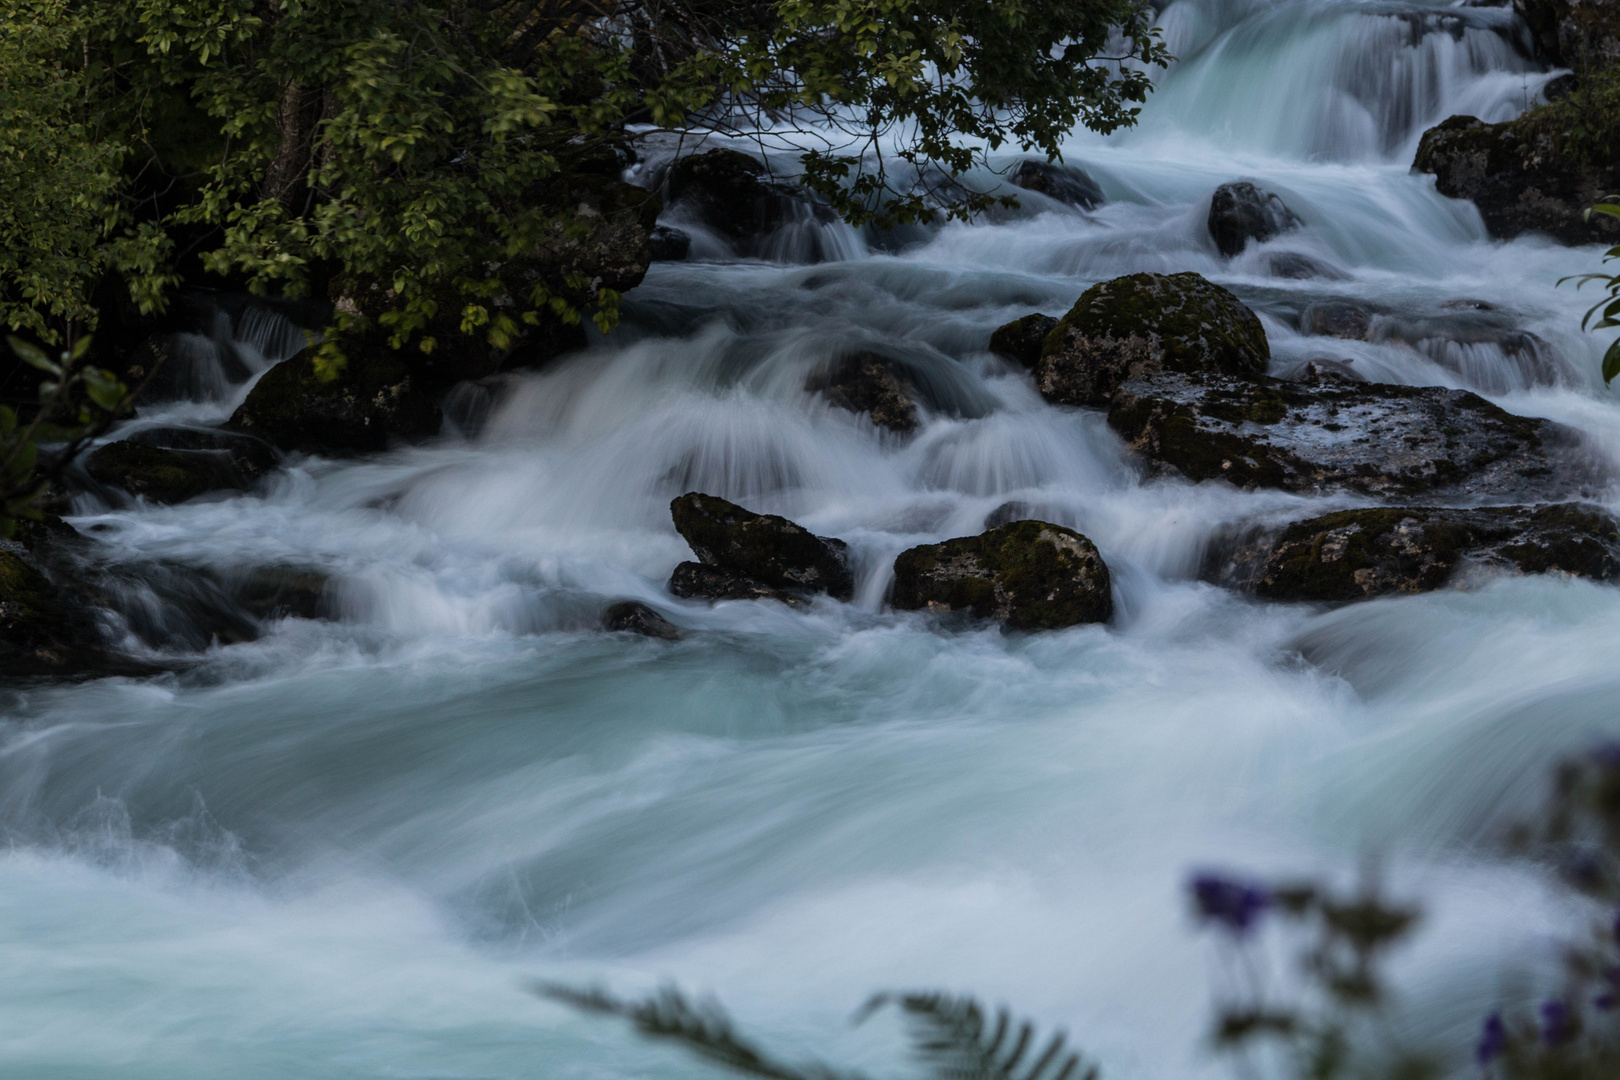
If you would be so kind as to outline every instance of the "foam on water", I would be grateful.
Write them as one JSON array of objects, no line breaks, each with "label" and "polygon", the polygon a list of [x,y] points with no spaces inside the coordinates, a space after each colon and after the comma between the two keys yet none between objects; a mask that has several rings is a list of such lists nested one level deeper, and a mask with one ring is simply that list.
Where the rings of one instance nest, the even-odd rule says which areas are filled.
[{"label": "foam on water", "polygon": [[[534,976],[644,988],[666,978],[715,992],[775,1044],[888,1074],[899,1040],[892,1026],[847,1027],[848,1012],[879,987],[937,986],[974,991],[1066,1028],[1117,1078],[1219,1075],[1200,1043],[1207,1015],[1205,960],[1177,891],[1193,866],[1346,874],[1371,851],[1432,916],[1399,972],[1429,1032],[1466,1042],[1502,971],[1544,955],[1557,910],[1533,881],[1490,857],[1490,824],[1535,796],[1549,762],[1597,735],[1618,734],[1610,644],[1620,632],[1620,592],[1581,581],[1512,578],[1332,611],[1253,603],[1194,580],[1206,545],[1221,528],[1355,504],[1140,477],[1099,414],[1046,406],[1022,373],[984,351],[992,327],[1036,309],[1060,314],[1089,283],[1126,272],[1196,270],[1233,289],[1263,316],[1279,370],[1329,358],[1386,381],[1473,387],[1511,410],[1575,424],[1598,456],[1620,464],[1616,405],[1594,375],[1603,343],[1576,332],[1584,297],[1552,283],[1595,265],[1597,250],[1489,241],[1473,208],[1445,200],[1406,166],[1421,127],[1455,109],[1506,117],[1540,86],[1506,10],[1387,4],[1176,2],[1162,19],[1181,57],[1134,133],[1068,144],[1111,201],[1086,214],[1041,201],[892,254],[809,220],[747,258],[699,244],[694,262],[658,265],[629,297],[621,331],[547,371],[510,376],[437,443],[352,462],[297,459],[261,493],[83,514],[117,570],[223,577],[264,566],[316,569],[331,581],[338,619],[274,623],[258,641],[213,646],[180,675],[8,690],[0,739],[0,967],[0,1074],[73,1077],[708,1076],[617,1028],[538,1003],[525,985]],[[893,556],[911,544],[970,533],[1008,502],[1085,531],[1113,568],[1118,614],[1110,625],[1021,638],[884,610]],[[848,540],[860,580],[853,605],[701,604],[671,599],[662,584],[689,552],[668,521],[669,498],[695,488]],[[853,349],[875,349],[904,367],[924,397],[919,435],[903,442],[804,391],[817,367]],[[217,338],[249,363],[208,369],[185,401],[151,407],[136,424],[223,417],[267,363],[298,346],[285,324],[239,317]],[[1306,225],[1227,263],[1204,229],[1214,186],[1241,177],[1280,192]],[[600,610],[622,596],[651,602],[693,633],[675,644],[596,632]],[[1337,300],[1371,305],[1387,332],[1353,343],[1299,332],[1304,307]],[[1340,276],[1296,281],[1269,274],[1273,253],[1306,255]]]}]

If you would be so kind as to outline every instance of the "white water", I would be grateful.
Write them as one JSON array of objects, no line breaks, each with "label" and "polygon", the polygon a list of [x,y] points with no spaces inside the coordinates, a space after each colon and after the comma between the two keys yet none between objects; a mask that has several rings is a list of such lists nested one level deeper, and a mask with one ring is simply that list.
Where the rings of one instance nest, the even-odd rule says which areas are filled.
[{"label": "white water", "polygon": [[[525,987],[536,976],[641,990],[665,978],[715,993],[772,1044],[882,1072],[897,1061],[894,1028],[844,1022],[869,991],[894,986],[966,989],[1067,1029],[1117,1079],[1222,1075],[1203,1047],[1208,957],[1186,917],[1180,887],[1194,866],[1342,875],[1375,852],[1431,916],[1399,975],[1424,1032],[1463,1046],[1509,968],[1544,955],[1556,912],[1531,878],[1499,865],[1485,840],[1498,814],[1535,796],[1551,759],[1620,725],[1613,712],[1620,590],[1559,578],[1515,579],[1330,611],[1249,602],[1192,580],[1205,541],[1225,524],[1345,504],[1137,478],[1099,415],[1045,406],[1024,376],[983,352],[990,328],[1032,310],[1061,313],[1089,283],[1125,272],[1196,270],[1232,288],[1262,312],[1280,371],[1326,355],[1383,380],[1477,387],[1511,410],[1571,422],[1620,462],[1620,413],[1593,373],[1604,343],[1576,332],[1582,297],[1552,283],[1596,264],[1597,250],[1488,241],[1472,208],[1446,201],[1406,168],[1422,127],[1455,111],[1510,117],[1544,82],[1497,32],[1503,12],[1399,4],[1175,2],[1163,20],[1181,58],[1133,133],[1069,144],[1112,201],[1086,216],[1028,198],[1024,216],[944,230],[923,247],[813,266],[718,261],[658,265],[632,297],[632,324],[581,358],[511,382],[479,434],[357,462],[301,461],[264,493],[174,507],[91,511],[78,518],[133,568],[155,561],[225,574],[263,565],[318,566],[337,582],[341,620],[281,622],[257,642],[214,647],[183,675],[10,691],[0,738],[0,972],[0,1075],[23,1077],[701,1077],[712,1073],[609,1024],[538,1003]],[[915,543],[978,531],[986,513],[1015,498],[1092,536],[1115,572],[1118,614],[1110,625],[1030,637],[953,630],[881,607],[892,555]],[[857,601],[796,614],[772,605],[672,601],[662,584],[687,551],[668,523],[668,499],[696,487],[849,540],[861,573]],[[1450,300],[1484,301],[1543,343],[1533,364],[1489,344],[1370,345],[1300,337],[1292,321],[1307,301],[1352,296],[1423,318]],[[921,435],[901,445],[800,390],[811,367],[856,343],[904,358],[934,402]],[[1279,191],[1308,227],[1224,264],[1203,229],[1211,190],[1241,176]],[[643,598],[695,632],[674,644],[595,632],[605,602]],[[222,417],[246,389],[222,383],[144,419]],[[1266,253],[1307,253],[1348,280],[1290,281],[1265,276]],[[247,366],[287,346],[259,327]],[[846,234],[823,250],[862,251]]]}]

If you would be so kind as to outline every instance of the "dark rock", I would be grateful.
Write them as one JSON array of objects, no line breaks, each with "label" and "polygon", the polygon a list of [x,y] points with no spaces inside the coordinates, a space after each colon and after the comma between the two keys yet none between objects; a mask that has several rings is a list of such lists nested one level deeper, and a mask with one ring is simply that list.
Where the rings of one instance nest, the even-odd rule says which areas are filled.
[{"label": "dark rock", "polygon": [[919,424],[916,407],[910,396],[911,384],[887,365],[883,358],[871,353],[859,353],[812,372],[805,382],[805,391],[822,394],[831,404],[857,414],[865,413],[875,425],[900,434],[911,434]]},{"label": "dark rock", "polygon": [[1546,82],[1542,88],[1542,95],[1545,101],[1551,103],[1567,98],[1577,87],[1578,81],[1574,73],[1567,73]]},{"label": "dark rock", "polygon": [[229,421],[232,426],[286,451],[317,453],[363,453],[384,450],[394,441],[418,441],[438,433],[441,417],[433,398],[420,389],[401,354],[378,345],[346,346],[348,362],[336,378],[325,382],[316,375],[313,346],[267,371]]},{"label": "dark rock", "polygon": [[106,444],[93,451],[85,460],[85,471],[95,482],[162,504],[177,504],[213,490],[244,490],[277,466],[276,450],[260,440],[238,432],[179,428],[159,428],[141,430],[122,441]]},{"label": "dark rock", "polygon": [[218,484],[212,464],[197,455],[127,442],[116,442],[102,446],[89,455],[85,463],[86,472],[97,482],[158,503],[171,504],[183,502],[214,489]]},{"label": "dark rock", "polygon": [[298,566],[257,567],[227,583],[234,599],[247,613],[260,620],[286,618],[317,619],[328,618],[332,614],[329,596],[329,576],[320,570]]},{"label": "dark rock", "polygon": [[1266,255],[1267,272],[1273,277],[1298,280],[1315,279],[1334,281],[1348,280],[1348,275],[1336,269],[1300,253],[1292,252],[1273,252]]},{"label": "dark rock", "polygon": [[[678,629],[654,609],[643,603],[635,601],[622,601],[607,608],[602,617],[603,629],[612,632],[628,632],[668,640],[678,640],[681,635]],[[682,566],[697,565],[687,563]]]},{"label": "dark rock", "polygon": [[690,253],[691,241],[690,235],[680,229],[661,225],[653,229],[650,238],[652,261],[684,261]]},{"label": "dark rock", "polygon": [[1208,219],[1208,229],[1220,252],[1229,258],[1241,254],[1249,241],[1264,242],[1300,226],[1301,222],[1278,196],[1250,182],[1235,182],[1222,185],[1214,192]]},{"label": "dark rock", "polygon": [[1269,345],[1258,317],[1231,293],[1192,272],[1167,275],[1140,273],[1103,282],[1088,289],[1046,338],[1034,372],[1038,389],[1049,403],[1105,407],[1117,388],[1127,380],[1153,371],[1213,371],[1251,377],[1264,375],[1269,361]]},{"label": "dark rock", "polygon": [[674,570],[668,587],[674,595],[684,598],[717,600],[776,600],[792,607],[807,607],[810,601],[803,593],[769,586],[743,574],[694,562],[681,562]]},{"label": "dark rock", "polygon": [[1014,629],[1040,630],[1107,621],[1113,611],[1109,571],[1091,541],[1073,530],[1045,522],[1024,520],[1008,524],[982,534],[909,549],[896,558],[892,605],[900,610],[967,611],[977,617],[995,619]]},{"label": "dark rock", "polygon": [[[549,289],[578,303],[592,300],[598,287],[623,293],[641,283],[653,258],[653,233],[664,205],[654,193],[619,180],[587,175],[546,180],[539,197],[566,213],[547,227],[547,231],[527,255],[513,263],[512,270],[521,285],[544,283]],[[573,290],[566,280],[577,274],[593,284],[582,292]]]},{"label": "dark rock", "polygon": [[1302,334],[1365,341],[1371,336],[1373,313],[1371,309],[1361,304],[1344,301],[1310,303],[1300,315],[1299,327]]},{"label": "dark rock", "polygon": [[718,149],[679,159],[666,176],[670,205],[679,206],[733,242],[746,242],[765,235],[806,215],[826,223],[836,220],[830,209],[810,198],[800,187],[771,179],[764,164],[749,155],[729,149]]},{"label": "dark rock", "polygon": [[1056,317],[1035,313],[1002,325],[993,332],[988,346],[989,351],[1015,361],[1025,368],[1033,370],[1037,365],[1046,337],[1060,322]]},{"label": "dark rock", "polygon": [[1239,379],[1223,375],[1162,372],[1135,379],[1120,389],[1108,414],[1109,425],[1148,460],[1195,480],[1224,479],[1239,487],[1311,492],[1342,488],[1386,497],[1432,493],[1501,497],[1543,496],[1590,480],[1572,460],[1575,433],[1550,421],[1514,416],[1468,391],[1352,382],[1328,378],[1313,383]]},{"label": "dark rock", "polygon": [[768,589],[797,591],[804,593],[826,592],[837,599],[848,600],[853,596],[854,582],[848,561],[846,545],[840,540],[815,536],[797,524],[779,516],[757,514],[717,497],[691,492],[672,500],[671,512],[676,529],[689,544],[703,566],[745,577]]},{"label": "dark rock", "polygon": [[1325,602],[1359,600],[1392,593],[1420,593],[1444,586],[1465,563],[1526,573],[1562,572],[1602,581],[1620,579],[1620,528],[1607,512],[1595,506],[1564,504],[1540,507],[1434,508],[1375,508],[1343,511],[1291,524],[1280,532],[1251,537],[1223,560],[1215,579],[1268,599]]},{"label": "dark rock", "polygon": [[1620,5],[1611,0],[1513,0],[1513,7],[1524,20],[1542,57],[1554,65],[1580,69],[1588,65],[1604,65],[1620,59]]},{"label": "dark rock", "polygon": [[109,660],[98,629],[88,609],[51,582],[17,550],[0,549],[0,676],[60,676],[105,669]]},{"label": "dark rock", "polygon": [[1544,232],[1565,243],[1613,242],[1620,234],[1620,223],[1599,214],[1586,221],[1584,210],[1620,188],[1620,171],[1613,162],[1587,163],[1562,149],[1559,135],[1535,122],[1534,112],[1516,121],[1488,125],[1471,116],[1454,116],[1422,135],[1413,170],[1435,175],[1437,189],[1447,197],[1470,200],[1476,205],[1491,236],[1506,239],[1530,232]]},{"label": "dark rock", "polygon": [[1099,185],[1083,169],[1058,163],[1029,158],[1022,161],[1008,174],[1007,180],[1017,187],[1038,193],[1068,205],[1089,211],[1104,203],[1106,199]]}]

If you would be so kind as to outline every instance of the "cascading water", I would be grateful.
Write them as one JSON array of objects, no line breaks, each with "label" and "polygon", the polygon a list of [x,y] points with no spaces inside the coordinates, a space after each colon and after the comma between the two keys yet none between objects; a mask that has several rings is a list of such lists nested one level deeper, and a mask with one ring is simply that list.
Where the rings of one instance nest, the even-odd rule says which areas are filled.
[{"label": "cascading water", "polygon": [[[586,353],[461,408],[460,435],[360,461],[299,460],[258,493],[164,508],[83,506],[75,524],[106,542],[112,572],[226,580],[271,565],[325,576],[336,619],[276,621],[256,640],[216,645],[181,675],[9,690],[0,740],[0,971],[0,1075],[72,1077],[705,1076],[704,1069],[621,1030],[538,1002],[525,987],[533,976],[637,990],[665,978],[712,991],[785,1052],[819,1052],[879,1073],[895,1062],[893,1030],[844,1023],[870,990],[914,986],[970,990],[1066,1028],[1114,1078],[1219,1075],[1203,1044],[1207,984],[1178,890],[1191,866],[1340,873],[1377,851],[1400,887],[1430,902],[1428,930],[1397,970],[1412,1007],[1441,1033],[1471,1030],[1505,967],[1535,955],[1552,911],[1532,880],[1500,866],[1479,843],[1494,814],[1538,791],[1548,761],[1619,725],[1611,710],[1620,591],[1580,581],[1527,577],[1325,611],[1248,601],[1195,579],[1208,539],[1237,522],[1298,517],[1354,502],[1139,478],[1099,414],[1046,406],[1024,375],[984,351],[991,328],[1036,309],[1060,314],[1089,283],[1128,272],[1194,270],[1230,287],[1262,314],[1279,373],[1329,359],[1377,380],[1475,388],[1512,411],[1576,425],[1599,454],[1620,463],[1619,413],[1594,374],[1601,343],[1577,333],[1582,297],[1553,283],[1595,264],[1596,250],[1488,241],[1473,209],[1443,199],[1407,165],[1422,127],[1458,110],[1500,120],[1535,99],[1541,85],[1507,10],[1422,4],[1176,0],[1162,16],[1180,65],[1166,74],[1137,131],[1067,145],[1110,200],[1087,214],[1029,195],[1022,213],[942,230],[893,256],[807,220],[773,249],[658,266],[628,299],[627,325]],[[971,533],[1007,502],[1086,532],[1113,568],[1118,609],[1111,625],[1023,637],[939,626],[882,607],[893,555],[918,542]],[[669,498],[694,488],[848,540],[860,578],[853,605],[697,604],[671,600],[662,584],[688,550],[669,525]],[[920,434],[902,443],[803,390],[810,371],[855,347],[903,362],[924,396]],[[1242,177],[1282,194],[1305,226],[1226,262],[1204,229],[1213,188]],[[231,363],[140,419],[218,418],[265,363],[298,343],[235,319]],[[619,597],[654,601],[695,632],[675,644],[596,632],[602,604]],[[1307,307],[1350,299],[1380,311],[1364,341],[1305,336],[1296,328]],[[1273,273],[1279,256],[1307,257],[1331,276],[1299,281]]]}]

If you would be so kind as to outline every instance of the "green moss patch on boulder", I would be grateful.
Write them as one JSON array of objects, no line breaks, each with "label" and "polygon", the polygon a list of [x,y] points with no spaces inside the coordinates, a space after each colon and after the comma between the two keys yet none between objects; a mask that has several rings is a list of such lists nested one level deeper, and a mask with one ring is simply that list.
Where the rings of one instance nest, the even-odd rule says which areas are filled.
[{"label": "green moss patch on boulder", "polygon": [[348,363],[335,380],[321,381],[314,367],[315,347],[308,348],[266,372],[230,420],[231,426],[258,437],[283,450],[328,454],[380,452],[396,441],[419,441],[437,433],[442,419],[434,399],[421,389],[402,354],[374,344],[345,346]]},{"label": "green moss patch on boulder", "polygon": [[219,486],[215,469],[206,461],[193,454],[128,442],[114,442],[96,449],[85,461],[86,472],[97,482],[158,503],[169,504],[184,502]]},{"label": "green moss patch on boulder", "polygon": [[1255,378],[1265,374],[1271,353],[1259,318],[1234,295],[1197,274],[1188,272],[1169,275],[1140,273],[1103,282],[1086,291],[1046,338],[1034,371],[1040,394],[1054,404],[1106,407],[1118,387],[1129,379],[1156,371],[1213,372]]},{"label": "green moss patch on boulder", "polygon": [[977,617],[997,620],[1014,629],[1044,630],[1105,621],[1113,614],[1109,572],[1092,541],[1071,529],[1038,520],[1015,521],[977,536],[958,538],[906,550],[896,560],[892,605],[903,610],[966,611]]},{"label": "green moss patch on boulder", "polygon": [[1579,452],[1576,433],[1550,421],[1515,416],[1468,391],[1355,382],[1326,376],[1313,382],[1256,381],[1220,375],[1162,372],[1132,380],[1120,389],[1108,414],[1108,424],[1153,465],[1169,468],[1193,480],[1223,479],[1239,487],[1311,492],[1338,489],[1401,497],[1434,492],[1504,498],[1567,496],[1598,478]]},{"label": "green moss patch on boulder", "polygon": [[671,501],[673,524],[698,557],[698,564],[684,563],[677,568],[671,590],[682,596],[706,596],[713,599],[757,598],[781,592],[805,594],[824,592],[843,601],[853,597],[854,581],[849,565],[846,545],[839,539],[819,537],[784,517],[754,513],[719,497],[690,492]]},{"label": "green moss patch on boulder", "polygon": [[1374,508],[1342,511],[1291,524],[1281,531],[1250,537],[1212,567],[1214,579],[1271,600],[1333,602],[1359,600],[1383,595],[1420,593],[1443,587],[1465,563],[1523,573],[1561,572],[1601,581],[1620,579],[1620,528],[1610,514],[1594,505],[1562,504],[1542,507],[1513,506],[1478,508]]}]

